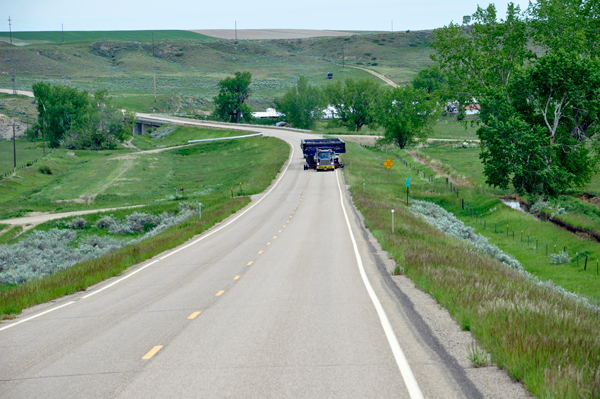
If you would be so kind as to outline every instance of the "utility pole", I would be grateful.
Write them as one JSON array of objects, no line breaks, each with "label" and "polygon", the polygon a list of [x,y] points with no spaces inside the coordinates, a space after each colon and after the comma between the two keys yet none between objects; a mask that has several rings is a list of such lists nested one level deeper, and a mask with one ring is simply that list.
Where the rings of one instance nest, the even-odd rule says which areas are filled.
[{"label": "utility pole", "polygon": [[14,173],[16,173],[16,140],[15,127],[15,123],[13,122],[13,146],[14,164]]},{"label": "utility pole", "polygon": [[16,82],[16,76],[15,67],[13,66],[12,83],[13,94],[17,95]]},{"label": "utility pole", "polygon": [[156,74],[154,71],[154,101],[156,104]]},{"label": "utility pole", "polygon": [[393,33],[393,21],[391,21],[391,33]]},{"label": "utility pole", "polygon": [[61,24],[62,40],[63,45],[64,43],[64,26],[62,22]]},{"label": "utility pole", "polygon": [[10,15],[8,20],[9,24],[9,29],[10,41],[11,46],[12,44],[12,35],[11,24],[11,20]]},{"label": "utility pole", "polygon": [[344,48],[344,44],[342,41],[342,55],[343,67],[343,71],[345,67],[345,59]]},{"label": "utility pole", "polygon": [[152,46],[153,58],[155,58],[155,54],[154,39],[154,35],[152,32]]},{"label": "utility pole", "polygon": [[237,40],[237,21],[235,21],[235,40]]},{"label": "utility pole", "polygon": [[43,126],[43,156],[45,157],[46,153],[45,155],[45,117],[42,118]]}]

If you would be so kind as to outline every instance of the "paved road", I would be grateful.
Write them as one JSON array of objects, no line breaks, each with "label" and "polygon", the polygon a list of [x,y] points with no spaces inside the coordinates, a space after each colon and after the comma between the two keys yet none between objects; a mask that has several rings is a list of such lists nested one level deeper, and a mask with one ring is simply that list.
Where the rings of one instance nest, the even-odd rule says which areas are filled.
[{"label": "paved road", "polygon": [[420,392],[427,398],[477,397],[481,395],[436,348],[427,332],[417,328],[411,315],[386,284],[383,272],[349,203],[341,171],[320,173],[304,171],[299,145],[300,133],[263,129],[267,133],[290,141],[294,152],[279,179],[265,194],[260,195],[244,210],[189,243],[130,269],[124,276],[110,280],[81,293],[27,310],[20,318],[0,324],[0,398],[125,397],[264,397],[417,398]]}]

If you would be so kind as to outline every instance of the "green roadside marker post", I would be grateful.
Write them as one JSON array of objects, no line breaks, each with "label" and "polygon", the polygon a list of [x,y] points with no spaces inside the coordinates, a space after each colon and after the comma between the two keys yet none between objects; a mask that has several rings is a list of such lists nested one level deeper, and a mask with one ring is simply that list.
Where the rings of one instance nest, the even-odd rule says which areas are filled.
[{"label": "green roadside marker post", "polygon": [[410,181],[410,177],[407,177],[406,183],[407,191],[407,207],[409,203],[409,195]]}]

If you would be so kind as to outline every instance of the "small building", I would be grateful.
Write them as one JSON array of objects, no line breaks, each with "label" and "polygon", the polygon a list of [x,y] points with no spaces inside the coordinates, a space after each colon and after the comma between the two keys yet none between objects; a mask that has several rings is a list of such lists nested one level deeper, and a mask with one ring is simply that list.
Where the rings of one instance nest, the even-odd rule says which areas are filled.
[{"label": "small building", "polygon": [[479,113],[481,108],[482,107],[478,104],[470,104],[465,106],[465,114],[468,115],[474,115]]},{"label": "small building", "polygon": [[254,118],[261,119],[268,119],[266,118],[274,119],[283,116],[283,114],[276,111],[276,109],[272,108],[267,108],[266,111],[262,112],[253,112],[251,113]]}]

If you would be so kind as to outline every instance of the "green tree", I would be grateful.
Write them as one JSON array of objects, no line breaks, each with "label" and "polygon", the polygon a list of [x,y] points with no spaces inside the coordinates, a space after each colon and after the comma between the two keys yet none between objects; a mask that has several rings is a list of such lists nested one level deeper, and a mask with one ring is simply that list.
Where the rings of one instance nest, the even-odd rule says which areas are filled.
[{"label": "green tree", "polygon": [[488,89],[508,85],[514,72],[531,60],[535,58],[534,53],[528,47],[527,27],[524,14],[519,7],[509,2],[505,20],[498,21],[495,7],[492,3],[485,9],[478,7],[477,11],[473,14],[472,25],[467,27],[451,23],[447,26],[434,31],[431,45],[437,51],[430,57],[438,63],[442,71],[448,78],[455,97],[462,104],[468,104],[484,95]]},{"label": "green tree", "polygon": [[596,0],[538,0],[530,5],[528,11],[530,15],[530,28],[533,33],[534,42],[541,45],[546,49],[550,51],[560,50],[579,54],[595,56],[600,55],[600,42],[598,38],[600,34],[600,2]]},{"label": "green tree", "polygon": [[246,121],[251,121],[252,117],[250,107],[245,102],[251,94],[250,87],[252,76],[250,72],[241,72],[237,71],[234,77],[229,77],[222,80],[218,83],[219,89],[219,95],[213,99],[216,105],[215,114],[219,119],[239,124],[241,117]]},{"label": "green tree", "polygon": [[[529,7],[529,23],[525,22],[524,14],[514,4],[509,4],[506,19],[498,22],[493,5],[484,10],[479,8],[473,16],[475,21],[470,30],[453,24],[435,31],[432,45],[437,53],[432,57],[449,77],[451,89],[455,97],[464,103],[476,98],[481,105],[480,117],[482,125],[478,131],[482,149],[481,157],[488,184],[505,188],[512,184],[519,192],[556,195],[571,187],[584,185],[593,175],[598,162],[598,130],[600,86],[599,74],[600,68],[593,33],[600,25],[592,16],[598,9],[598,0],[542,0]],[[547,54],[537,57],[527,46],[532,40],[542,45]]]},{"label": "green tree", "polygon": [[419,89],[423,89],[427,91],[427,93],[431,94],[435,92],[440,92],[446,90],[448,84],[448,80],[445,74],[440,69],[439,65],[436,64],[420,70],[417,74],[413,79],[412,84],[414,88]]},{"label": "green tree", "polygon": [[597,167],[600,142],[598,133],[600,120],[600,60],[559,50],[542,57],[534,64],[518,72],[505,92],[497,91],[495,96],[490,94],[483,100],[481,117],[484,124],[478,131],[482,148],[481,158],[484,164],[488,184],[505,188],[511,183],[519,192],[556,195],[573,186],[584,186],[593,176]]},{"label": "green tree", "polygon": [[277,108],[278,112],[285,114],[287,121],[295,127],[303,129],[311,129],[317,120],[322,118],[322,110],[325,105],[323,94],[319,88],[309,85],[306,77],[300,75],[296,87],[288,89],[282,98],[275,99],[275,104]]},{"label": "green tree", "polygon": [[338,118],[333,121],[334,124],[338,124],[346,127],[350,130],[358,132],[365,125],[376,127],[376,111],[377,99],[381,92],[381,87],[378,82],[368,79],[354,80],[348,77],[343,84],[339,81],[335,83],[327,85],[325,92],[328,102],[336,109]]},{"label": "green tree", "polygon": [[378,105],[378,118],[379,122],[385,129],[384,137],[381,142],[397,144],[402,149],[416,137],[424,139],[432,132],[434,125],[440,114],[439,105],[434,101],[428,101],[428,97],[429,93],[424,89],[418,89],[411,86],[403,86],[383,93],[380,98]]},{"label": "green tree", "polygon": [[110,149],[116,148],[117,143],[123,141],[126,137],[130,135],[135,121],[135,113],[122,111],[111,104],[106,90],[94,92],[94,96],[90,98],[87,112],[73,124],[71,128],[64,136],[62,143],[63,147],[74,149],[89,149],[93,150]]},{"label": "green tree", "polygon": [[59,147],[60,143],[63,138],[64,134],[70,130],[73,123],[80,119],[87,112],[89,105],[89,96],[87,92],[66,86],[57,85],[53,86],[44,82],[38,82],[33,85],[33,92],[37,102],[38,116],[38,120],[42,122],[36,127],[40,129],[42,125],[45,126],[45,134],[50,143],[50,147]]}]

